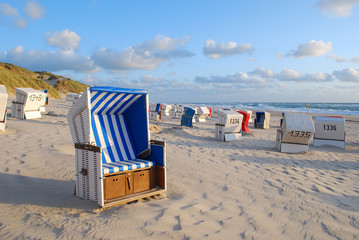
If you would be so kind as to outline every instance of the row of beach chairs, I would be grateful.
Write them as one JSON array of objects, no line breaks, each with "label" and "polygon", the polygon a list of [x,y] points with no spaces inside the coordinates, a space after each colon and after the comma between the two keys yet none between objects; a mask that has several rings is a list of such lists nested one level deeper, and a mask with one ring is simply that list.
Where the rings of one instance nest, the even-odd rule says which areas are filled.
[{"label": "row of beach chairs", "polygon": [[[48,102],[47,94],[48,90],[41,91],[30,88],[15,88],[16,96],[16,100],[12,102],[12,107],[11,116],[16,118],[23,119],[28,119],[41,118],[41,113],[45,112],[45,106]],[[7,112],[7,108],[6,108],[8,96],[5,85],[0,85],[0,130],[5,131]]]},{"label": "row of beach chairs", "polygon": [[[165,194],[167,188],[166,177],[166,146],[165,142],[150,140],[149,121],[152,112],[166,115],[166,109],[174,109],[173,114],[181,111],[181,124],[190,128],[197,113],[198,119],[206,119],[210,113],[218,119],[215,125],[215,138],[222,141],[240,140],[243,132],[249,132],[248,123],[251,118],[251,113],[242,111],[224,110],[217,110],[210,112],[208,108],[196,108],[176,106],[167,107],[162,104],[149,105],[147,90],[128,89],[108,87],[91,87],[86,90],[73,104],[67,116],[75,149],[76,188],[75,193],[79,198],[95,201],[101,207],[105,208],[139,199]],[[345,134],[345,118],[323,117],[315,117],[315,125],[310,114],[285,112],[282,125],[277,131],[277,147],[279,151],[294,153],[308,151],[309,142],[314,135],[313,145],[320,146],[327,143],[344,148]],[[22,109],[24,118],[35,115],[28,110],[33,108],[40,112],[40,105],[30,108],[34,103],[28,103],[30,94],[41,94],[38,92],[23,89],[17,91],[17,97],[12,109]],[[254,126],[258,128],[269,128],[270,113],[262,112],[257,112],[254,121]],[[6,122],[6,105],[0,107],[0,123]],[[0,101],[6,103],[7,99],[6,89],[0,85]],[[44,95],[31,98],[36,102],[41,102]],[[20,108],[15,105],[25,105]]]}]

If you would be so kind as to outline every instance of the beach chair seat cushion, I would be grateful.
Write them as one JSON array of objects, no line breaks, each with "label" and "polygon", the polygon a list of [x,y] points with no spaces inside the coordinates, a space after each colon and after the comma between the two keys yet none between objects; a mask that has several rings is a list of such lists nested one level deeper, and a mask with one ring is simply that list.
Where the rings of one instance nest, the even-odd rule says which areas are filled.
[{"label": "beach chair seat cushion", "polygon": [[133,160],[128,160],[117,162],[103,163],[102,166],[102,172],[103,174],[116,173],[130,170],[134,170],[151,167],[156,165],[156,163],[152,161],[140,159],[135,159]]}]

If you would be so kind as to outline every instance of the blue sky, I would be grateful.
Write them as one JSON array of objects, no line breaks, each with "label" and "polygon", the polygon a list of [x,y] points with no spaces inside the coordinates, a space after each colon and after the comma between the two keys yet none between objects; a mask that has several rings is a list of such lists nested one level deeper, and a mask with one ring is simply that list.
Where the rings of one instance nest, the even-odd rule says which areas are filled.
[{"label": "blue sky", "polygon": [[324,102],[359,102],[359,0],[266,0],[244,1],[233,0],[223,1],[198,0],[194,1],[139,1],[91,0],[69,1],[65,0],[35,1],[16,0],[8,1],[0,1],[0,62],[7,62],[35,71],[50,71],[90,85],[106,85],[119,87],[148,89],[150,93],[150,101],[171,103],[180,102]]}]

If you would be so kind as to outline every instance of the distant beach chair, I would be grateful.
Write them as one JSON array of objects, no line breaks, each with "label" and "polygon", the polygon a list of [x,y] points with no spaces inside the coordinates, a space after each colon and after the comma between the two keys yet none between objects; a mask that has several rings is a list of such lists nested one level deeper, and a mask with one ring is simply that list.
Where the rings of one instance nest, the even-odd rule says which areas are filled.
[{"label": "distant beach chair", "polygon": [[162,116],[170,116],[170,112],[172,109],[172,105],[168,104],[162,104],[161,115]]},{"label": "distant beach chair", "polygon": [[46,89],[42,90],[45,91],[43,92],[47,94],[45,101],[45,105],[48,105],[49,101],[48,92],[50,90]]},{"label": "distant beach chair", "polygon": [[184,114],[182,116],[181,120],[181,124],[182,126],[193,127],[193,118],[195,114],[196,110],[194,108],[188,107],[184,107]]},{"label": "distant beach chair", "polygon": [[341,117],[331,117],[317,116],[314,120],[315,127],[315,131],[313,143],[313,146],[320,146],[327,145],[334,146],[342,148],[345,148],[345,118]]},{"label": "distant beach chair", "polygon": [[159,121],[161,118],[161,104],[159,103],[155,104],[151,103],[150,105],[149,114],[149,119],[153,121]]},{"label": "distant beach chair", "polygon": [[184,106],[180,105],[176,106],[174,114],[174,116],[176,119],[180,119],[182,116],[184,112]]},{"label": "distant beach chair", "polygon": [[215,138],[221,141],[227,141],[240,140],[242,137],[242,127],[243,115],[237,112],[230,110],[217,110],[218,117],[218,121],[215,125]]},{"label": "distant beach chair", "polygon": [[212,107],[207,107],[209,111],[208,117],[210,117],[211,119],[212,115]]},{"label": "distant beach chair", "polygon": [[276,148],[281,152],[290,153],[309,152],[309,143],[311,139],[314,134],[314,128],[313,121],[311,115],[304,113],[299,113],[285,112],[284,114],[282,128],[278,129],[277,128]]},{"label": "distant beach chair", "polygon": [[8,95],[6,89],[7,88],[3,85],[0,85],[0,131],[6,132],[5,131],[6,126],[7,112],[7,103]]},{"label": "distant beach chair", "polygon": [[195,122],[206,122],[206,118],[209,116],[209,112],[210,113],[208,108],[206,107],[198,107],[197,110],[197,114],[195,116]]},{"label": "distant beach chair", "polygon": [[249,119],[248,122],[253,122],[253,114],[251,110],[244,110],[245,113],[246,111],[249,115]]},{"label": "distant beach chair", "polygon": [[250,116],[250,113],[243,111],[236,111],[239,113],[243,115],[242,128],[242,132],[244,132],[249,133],[249,129],[248,125],[250,118],[251,114]]},{"label": "distant beach chair", "polygon": [[82,96],[82,93],[67,93],[66,96],[66,101],[68,101],[74,103]]},{"label": "distant beach chair", "polygon": [[144,90],[115,88],[111,87],[93,87],[87,89],[79,100],[73,105],[68,114],[68,120],[76,152],[76,196],[84,199],[96,201],[100,207],[109,207],[165,193],[166,187],[166,148],[164,142],[150,140],[149,124],[147,112],[148,102],[148,92]]},{"label": "distant beach chair", "polygon": [[41,118],[41,112],[45,112],[45,103],[47,94],[42,91],[33,89],[31,88],[15,88],[16,96],[16,101],[12,101],[12,111],[11,116],[16,118],[25,119],[30,119]]},{"label": "distant beach chair", "polygon": [[269,129],[270,123],[270,113],[266,112],[256,112],[256,118],[254,120],[254,127],[257,128],[265,129]]}]

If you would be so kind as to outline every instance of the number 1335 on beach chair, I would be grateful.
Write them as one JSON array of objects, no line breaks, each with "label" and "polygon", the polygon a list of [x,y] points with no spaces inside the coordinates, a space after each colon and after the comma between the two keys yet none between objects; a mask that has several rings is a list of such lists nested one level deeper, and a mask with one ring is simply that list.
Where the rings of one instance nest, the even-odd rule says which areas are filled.
[{"label": "number 1335 on beach chair", "polygon": [[150,141],[149,125],[147,112],[148,106],[148,92],[144,90],[107,87],[93,87],[87,89],[81,97],[68,112],[68,119],[73,141],[75,145],[76,154],[75,158],[76,164],[76,196],[88,200],[96,201],[100,207],[106,208],[144,198],[165,194],[166,188],[166,148],[164,142],[156,141]]}]

